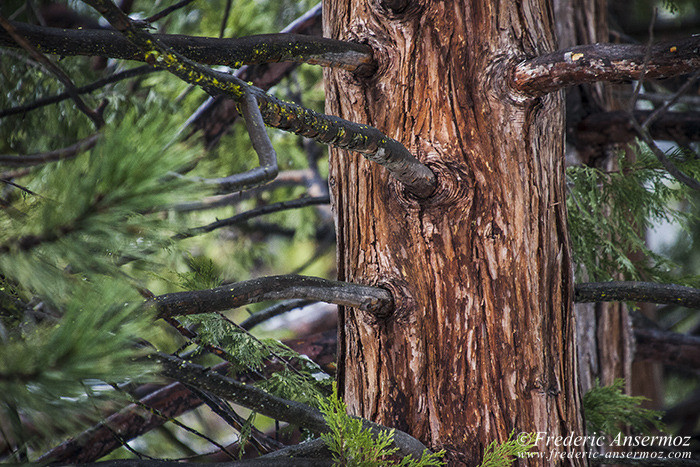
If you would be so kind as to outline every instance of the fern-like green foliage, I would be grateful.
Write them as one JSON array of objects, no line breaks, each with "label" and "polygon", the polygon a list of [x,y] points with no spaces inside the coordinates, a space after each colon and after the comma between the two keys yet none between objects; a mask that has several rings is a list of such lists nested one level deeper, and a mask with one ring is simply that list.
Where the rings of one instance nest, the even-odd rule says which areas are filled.
[{"label": "fern-like green foliage", "polygon": [[441,459],[444,455],[444,451],[433,453],[424,451],[420,459],[415,459],[410,456],[397,460],[390,459],[397,453],[398,448],[392,447],[394,430],[384,431],[375,436],[370,430],[363,429],[361,420],[348,415],[345,403],[338,397],[336,384],[333,382],[333,392],[329,397],[320,400],[320,408],[330,429],[328,433],[321,436],[333,454],[335,463],[342,466],[367,467],[400,466],[405,467],[436,466],[445,465]]},{"label": "fern-like green foliage", "polygon": [[500,444],[493,440],[485,449],[482,462],[478,467],[508,467],[517,459],[525,456],[532,448],[536,446],[536,434],[532,433],[526,436],[520,435],[515,438],[515,431],[513,431],[505,442]]},{"label": "fern-like green foliage", "polygon": [[[572,167],[566,170],[568,191],[567,203],[572,250],[578,274],[587,275],[588,280],[595,281],[613,280],[621,274],[625,280],[647,280],[651,281],[684,283],[696,285],[692,280],[674,277],[670,273],[674,266],[669,260],[649,250],[645,241],[645,230],[660,221],[676,221],[681,225],[688,221],[688,214],[678,209],[679,201],[689,199],[689,188],[675,181],[647,149],[640,148],[637,152],[637,160],[633,163],[620,154],[618,161],[620,170],[609,172],[590,167]],[[700,173],[700,159],[686,158],[680,151],[668,155],[684,172],[697,178]],[[628,256],[632,252],[640,252],[643,259],[635,264]]]},{"label": "fern-like green foliage", "polygon": [[611,386],[600,386],[597,380],[596,385],[583,396],[583,410],[589,432],[603,434],[613,437],[626,425],[630,426],[634,431],[645,433],[653,429],[661,430],[665,429],[661,421],[662,412],[646,409],[639,405],[645,400],[640,396],[630,396],[623,393],[624,379],[616,379]]}]

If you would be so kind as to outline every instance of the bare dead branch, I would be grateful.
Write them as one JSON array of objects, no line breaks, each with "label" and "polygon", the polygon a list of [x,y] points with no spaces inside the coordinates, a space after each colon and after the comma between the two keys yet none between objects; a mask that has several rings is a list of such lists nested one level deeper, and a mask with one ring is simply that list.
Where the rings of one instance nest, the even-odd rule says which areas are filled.
[{"label": "bare dead branch", "polygon": [[[286,61],[313,64],[329,67],[339,67],[349,71],[366,71],[374,68],[371,48],[365,45],[324,38],[294,34],[277,34],[255,35],[238,38],[216,38],[178,35],[154,34],[153,37],[166,46],[190,60],[209,65],[221,65],[237,68],[245,64],[273,63]],[[12,22],[13,27],[31,44],[44,53],[67,56],[84,55],[130,60],[146,61],[142,51],[118,32],[98,29],[64,29],[36,26],[24,23]],[[15,47],[8,35],[0,32],[0,46]]]},{"label": "bare dead branch", "polygon": [[303,107],[277,99],[233,76],[201,66],[165,47],[154,37],[145,31],[137,28],[126,15],[109,0],[84,0],[103,15],[112,25],[141,50],[145,61],[167,70],[190,84],[196,84],[213,95],[224,94],[240,102],[246,93],[253,93],[257,99],[264,122],[271,126],[315,139],[322,143],[359,152],[369,159],[387,168],[393,177],[405,185],[408,191],[421,198],[426,198],[433,193],[437,185],[435,174],[426,166],[419,161],[400,143],[372,127],[351,122],[335,117],[317,113]]},{"label": "bare dead branch", "polygon": [[210,183],[220,185],[222,189],[231,191],[240,190],[269,182],[277,176],[278,172],[277,156],[266,131],[264,122],[255,97],[251,92],[246,92],[240,103],[240,111],[244,118],[246,127],[254,149],[258,156],[259,162],[259,167],[223,178],[206,180]]},{"label": "bare dead branch", "polygon": [[89,118],[98,129],[104,125],[104,120],[99,112],[89,108],[81,99],[75,85],[67,74],[38,50],[7,20],[0,15],[0,25],[5,31],[7,36],[11,38],[10,42],[26,50],[34,59],[45,67],[65,86],[68,93],[75,103],[77,108]]},{"label": "bare dead branch", "polygon": [[[68,440],[42,455],[36,462],[77,463],[93,462],[121,446],[120,440],[114,437],[115,430],[122,440],[129,441],[166,423],[168,419],[174,418],[201,405],[204,402],[181,383],[173,383],[163,387],[148,391],[147,395],[141,397],[140,401],[144,406],[152,407],[154,411],[144,411],[136,404],[131,404],[77,436]],[[328,337],[324,335],[316,335],[310,341],[306,338],[284,341],[292,349],[307,356],[315,361],[323,361],[334,360],[335,346],[333,342],[327,343]],[[226,373],[230,367],[229,363],[224,362],[212,367],[210,371]],[[136,393],[142,393],[146,386],[142,386]],[[156,416],[157,412],[167,418]],[[335,339],[334,334],[330,338]],[[107,428],[107,423],[111,429]]]},{"label": "bare dead branch", "polygon": [[224,311],[244,305],[270,300],[295,299],[309,299],[358,308],[379,317],[387,317],[393,309],[393,297],[387,289],[313,277],[294,275],[280,275],[253,279],[205,290],[171,293],[159,296],[146,303],[155,306],[159,317],[168,317]]},{"label": "bare dead branch", "polygon": [[609,282],[589,283],[580,283],[575,285],[574,303],[619,301],[642,302],[673,305],[700,309],[700,289],[670,284],[663,284],[647,282],[626,282],[613,281]]},{"label": "bare dead branch", "polygon": [[294,200],[280,202],[262,206],[236,215],[229,218],[222,219],[201,227],[195,228],[177,235],[175,238],[182,239],[210,232],[219,228],[236,225],[259,216],[287,210],[322,204],[330,204],[330,196],[321,196],[319,197],[306,197]]},{"label": "bare dead branch", "polygon": [[[146,65],[146,66],[137,67],[116,73],[87,85],[76,88],[76,92],[81,95],[94,91],[108,85],[119,81],[154,72],[159,71],[158,69]],[[42,98],[30,103],[7,109],[0,110],[0,118],[16,114],[24,113],[71,98],[70,93],[66,92],[51,96]]]},{"label": "bare dead branch", "polygon": [[[522,61],[514,69],[511,76],[511,87],[524,94],[535,97],[574,85],[603,81],[625,81],[639,79],[643,69],[647,47],[643,45],[615,44],[594,44],[573,47]],[[650,78],[665,78],[692,72],[700,68],[700,36],[682,40],[661,42],[651,47],[645,77]]]},{"label": "bare dead branch", "polygon": [[70,146],[56,150],[42,153],[21,156],[19,155],[0,155],[0,165],[16,167],[24,167],[33,166],[45,163],[68,159],[72,158],[84,152],[93,148],[97,143],[102,135],[94,134]]}]

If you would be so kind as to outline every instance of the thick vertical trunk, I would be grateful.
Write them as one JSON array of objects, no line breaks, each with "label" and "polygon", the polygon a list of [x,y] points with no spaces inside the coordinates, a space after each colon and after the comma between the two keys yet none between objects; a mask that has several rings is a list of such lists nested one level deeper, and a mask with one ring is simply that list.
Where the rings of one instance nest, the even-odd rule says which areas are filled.
[{"label": "thick vertical trunk", "polygon": [[451,2],[394,2],[375,0],[328,0],[323,8],[325,36],[366,42],[374,47],[380,66],[376,74],[368,79],[337,70],[326,74],[327,112],[377,127],[401,142],[435,171],[441,183],[435,195],[426,201],[409,196],[381,167],[371,164],[357,154],[331,150],[331,187],[337,224],[339,277],[344,280],[387,287],[395,294],[396,314],[382,321],[353,308],[342,310],[339,369],[346,401],[353,413],[409,432],[436,448],[446,448],[452,464],[478,465],[484,445],[493,440],[503,441],[511,431],[544,431],[550,435],[582,433],[576,378],[570,268],[563,186],[563,145],[562,96],[556,93],[533,101],[509,95],[504,69],[515,58],[553,50],[552,18],[547,1],[501,2],[458,0]]}]

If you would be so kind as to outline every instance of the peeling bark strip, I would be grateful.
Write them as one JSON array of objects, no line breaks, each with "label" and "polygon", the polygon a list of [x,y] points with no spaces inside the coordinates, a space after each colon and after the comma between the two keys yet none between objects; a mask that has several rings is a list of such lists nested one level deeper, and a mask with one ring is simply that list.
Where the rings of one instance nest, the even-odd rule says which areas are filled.
[{"label": "peeling bark strip", "polygon": [[[535,56],[555,50],[549,1],[500,2],[461,0],[446,2],[414,1],[394,10],[402,1],[328,0],[323,3],[324,36],[342,40],[367,41],[387,65],[369,80],[360,80],[340,70],[325,69],[326,112],[378,126],[421,156],[443,181],[429,201],[415,202],[387,184],[388,175],[377,167],[338,149],[331,152],[330,183],[337,227],[339,279],[358,283],[380,283],[393,291],[396,309],[389,320],[374,323],[359,311],[344,307],[340,315],[339,383],[351,413],[407,431],[435,449],[446,448],[449,466],[480,464],[484,447],[493,441],[503,442],[512,431],[544,431],[553,436],[583,432],[576,371],[569,250],[565,208],[563,144],[563,103],[561,93],[548,94],[537,102],[507,96],[499,65],[509,56]],[[520,459],[521,465],[541,465],[542,460]],[[565,460],[582,466],[583,459]]]},{"label": "peeling bark strip", "polygon": [[[247,64],[273,63],[286,61],[315,64],[325,66],[340,67],[349,71],[369,70],[374,68],[371,48],[365,45],[297,34],[277,34],[255,35],[238,38],[217,38],[162,34],[152,34],[155,39],[176,52],[196,62],[211,65],[222,65],[237,68]],[[17,32],[40,51],[49,54],[68,56],[82,55],[141,61],[145,61],[142,51],[119,32],[110,30],[66,29],[43,27],[23,23],[11,22]],[[0,46],[18,47],[5,31],[0,31]]]},{"label": "peeling bark strip", "polygon": [[312,138],[325,144],[360,152],[367,158],[387,168],[394,178],[405,184],[408,191],[421,198],[428,198],[435,190],[437,181],[434,173],[419,161],[400,143],[388,137],[375,128],[346,121],[340,118],[316,113],[303,107],[281,101],[231,75],[215,71],[197,64],[162,45],[150,34],[137,28],[125,14],[109,0],[83,0],[106,18],[114,28],[123,33],[125,37],[140,48],[147,63],[165,69],[187,82],[199,86],[213,95],[224,94],[240,102],[246,93],[253,93],[257,99],[265,124]]},{"label": "peeling bark strip", "polygon": [[[642,45],[595,44],[574,47],[526,60],[518,64],[513,71],[511,86],[518,91],[531,96],[540,96],[569,86],[591,82],[636,80],[640,78],[644,69],[647,47]],[[644,74],[648,78],[665,78],[690,72],[700,68],[700,37],[693,37],[685,40],[663,42],[652,46]]]},{"label": "peeling bark strip", "polygon": [[700,289],[670,284],[663,284],[647,282],[630,282],[610,281],[612,282],[588,283],[576,284],[574,301],[579,303],[592,302],[626,301],[635,302],[644,302],[680,306],[700,309]]},{"label": "peeling bark strip", "polygon": [[290,299],[294,298],[309,299],[359,308],[378,317],[387,317],[393,309],[393,300],[391,294],[385,289],[312,277],[293,275],[279,275],[259,278],[205,290],[172,293],[161,295],[147,302],[155,306],[160,317],[170,317],[223,311],[249,304],[269,300]]}]

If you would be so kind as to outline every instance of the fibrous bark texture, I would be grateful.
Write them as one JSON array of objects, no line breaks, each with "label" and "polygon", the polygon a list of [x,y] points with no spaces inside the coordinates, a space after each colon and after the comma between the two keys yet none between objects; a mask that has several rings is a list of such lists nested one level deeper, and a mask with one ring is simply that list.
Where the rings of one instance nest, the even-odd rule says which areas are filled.
[{"label": "fibrous bark texture", "polygon": [[[372,45],[380,69],[368,79],[342,71],[326,71],[327,113],[375,126],[399,141],[437,174],[439,187],[431,198],[421,201],[407,194],[385,171],[352,153],[332,149],[330,183],[337,224],[339,280],[386,287],[393,292],[396,310],[389,318],[380,320],[360,310],[345,308],[340,319],[339,377],[350,412],[409,432],[434,448],[445,448],[450,465],[479,465],[484,445],[493,440],[504,441],[511,431],[544,431],[551,435],[582,433],[574,354],[574,326],[571,310],[571,278],[563,186],[563,101],[560,92],[525,101],[509,95],[505,75],[518,58],[553,51],[552,17],[547,1],[501,2],[458,0],[451,2],[412,2],[399,10],[377,0],[328,0],[324,5],[324,36]],[[526,461],[539,466],[543,461],[534,459]]]}]

